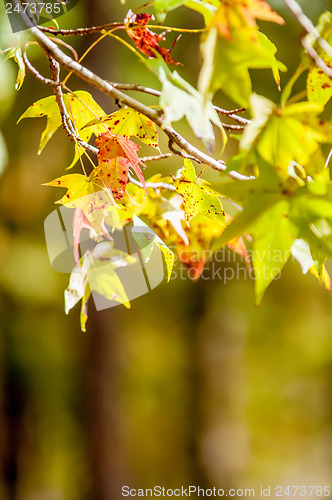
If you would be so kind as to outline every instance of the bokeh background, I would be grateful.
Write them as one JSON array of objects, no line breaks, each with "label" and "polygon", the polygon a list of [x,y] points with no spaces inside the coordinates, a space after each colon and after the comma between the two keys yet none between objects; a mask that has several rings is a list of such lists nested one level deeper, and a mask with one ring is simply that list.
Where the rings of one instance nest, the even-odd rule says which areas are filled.
[{"label": "bokeh background", "polygon": [[[37,150],[44,119],[25,120],[16,126],[16,121],[26,108],[37,99],[50,95],[50,91],[29,74],[20,92],[14,90],[16,67],[11,61],[0,65],[0,118],[1,122],[0,167],[0,500],[116,500],[121,498],[121,487],[147,488],[157,485],[173,488],[192,484],[207,488],[258,488],[262,485],[295,484],[330,485],[332,475],[332,293],[321,288],[313,276],[302,276],[298,263],[288,262],[279,280],[272,284],[259,308],[254,307],[253,281],[249,279],[230,280],[225,284],[219,279],[202,280],[196,283],[185,277],[162,284],[152,292],[133,301],[130,311],[121,306],[97,313],[91,302],[87,333],[80,333],[78,307],[65,317],[62,296],[69,277],[51,270],[43,235],[43,221],[52,210],[60,192],[40,185],[62,174],[73,156],[73,147],[62,130],[57,133],[38,158]],[[133,54],[115,40],[106,39],[94,48],[85,61],[88,66],[108,80],[157,86],[157,82]],[[95,25],[123,19],[128,9],[135,10],[142,2],[130,0],[124,6],[117,0],[81,0],[78,6],[58,21],[63,28]],[[281,80],[286,81],[300,60],[300,28],[288,13],[281,0],[275,0],[272,4],[288,21],[285,27],[260,23],[261,27],[278,47],[278,56],[290,70]],[[185,65],[178,70],[191,84],[196,84],[199,65],[199,35],[184,35],[174,50],[174,57]],[[278,101],[279,97],[270,71],[252,71],[255,91]],[[167,21],[170,26],[201,27],[201,16],[183,7],[169,14]],[[316,22],[320,13],[332,7],[329,0],[301,1],[307,14]],[[159,171],[174,173],[181,164],[177,159],[149,166],[149,175]],[[48,67],[40,51],[32,47],[29,53],[34,64],[47,76]],[[80,55],[96,37],[67,39]],[[114,103],[97,91],[91,93],[107,112],[115,110]],[[235,105],[219,93],[215,103],[230,108]],[[69,84],[73,90],[87,88],[72,77]],[[195,142],[184,122],[177,127]],[[236,149],[236,141],[230,141],[225,158]]]}]

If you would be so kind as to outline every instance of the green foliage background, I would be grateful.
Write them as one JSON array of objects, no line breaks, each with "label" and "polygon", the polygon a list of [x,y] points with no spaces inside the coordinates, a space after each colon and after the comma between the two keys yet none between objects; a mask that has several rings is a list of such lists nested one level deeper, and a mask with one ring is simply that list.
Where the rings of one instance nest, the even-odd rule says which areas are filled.
[{"label": "green foliage background", "polygon": [[[0,498],[26,500],[109,500],[120,498],[120,487],[125,484],[144,488],[159,484],[173,488],[180,485],[197,484],[203,487],[246,488],[267,484],[329,484],[332,466],[332,295],[319,286],[314,277],[299,275],[298,264],[289,262],[281,277],[268,289],[260,308],[254,308],[253,282],[247,279],[232,280],[225,284],[217,279],[202,280],[195,284],[188,279],[177,279],[134,301],[129,312],[123,306],[91,315],[87,335],[79,331],[78,310],[64,317],[62,295],[69,276],[54,273],[49,266],[43,232],[43,220],[53,208],[57,194],[40,185],[59,175],[60,166],[69,164],[73,153],[71,144],[62,132],[58,132],[40,157],[35,156],[43,123],[16,125],[16,120],[31,103],[47,95],[48,89],[29,75],[21,92],[14,95],[16,66],[6,62],[0,73],[1,128],[8,148],[8,161],[0,179],[0,385],[0,463],[1,467]],[[153,84],[140,63],[127,49],[110,40],[98,47],[85,62],[110,80]],[[89,2],[82,2],[61,21],[62,28],[122,20],[128,8],[113,0]],[[299,27],[278,1],[272,4],[287,20],[286,27],[264,25],[264,31],[278,47],[278,58],[293,72],[299,61]],[[184,77],[195,85],[198,68],[198,36],[192,35],[189,43],[178,43],[173,56],[185,63]],[[269,70],[253,71],[255,91],[276,100],[277,92]],[[199,16],[180,8],[168,15],[168,24],[191,28],[199,23]],[[303,1],[302,6],[315,23],[323,10],[331,8],[329,0]],[[96,100],[109,112],[116,110],[106,97],[95,93]],[[79,39],[77,48],[81,54],[88,40]],[[232,103],[226,98],[220,98],[220,106],[231,107]],[[128,6],[134,10],[142,2],[128,0]],[[163,173],[169,174],[169,163],[163,163]],[[179,127],[195,142],[184,124]],[[40,68],[46,74],[48,68],[39,61]]]}]

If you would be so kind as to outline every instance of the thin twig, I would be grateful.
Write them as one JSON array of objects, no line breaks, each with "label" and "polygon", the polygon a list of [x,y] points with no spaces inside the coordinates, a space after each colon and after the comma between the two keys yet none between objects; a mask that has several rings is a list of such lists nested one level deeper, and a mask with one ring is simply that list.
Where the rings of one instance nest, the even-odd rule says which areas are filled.
[{"label": "thin twig", "polygon": [[314,41],[317,41],[321,48],[325,51],[328,56],[332,59],[332,48],[320,35],[320,34],[312,22],[304,13],[302,9],[296,0],[284,0],[284,2],[297,19],[306,32],[311,35],[314,39]]},{"label": "thin twig", "polygon": [[227,130],[234,131],[243,132],[245,128],[245,125],[237,125],[229,124],[222,122],[220,122],[224,129]]},{"label": "thin twig", "polygon": [[24,63],[29,70],[36,78],[37,79],[43,83],[50,86],[55,87],[60,85],[61,87],[62,83],[61,82],[57,82],[53,80],[47,78],[41,75],[38,71],[31,63],[27,56],[26,51],[25,49],[23,52],[23,59]]},{"label": "thin twig", "polygon": [[120,90],[131,91],[136,91],[141,92],[152,95],[156,97],[160,97],[161,96],[161,92],[157,90],[139,85],[137,84],[125,84],[121,83],[109,82],[115,88]]},{"label": "thin twig", "polygon": [[332,155],[332,147],[329,153],[325,164],[325,168],[327,168],[331,159]]},{"label": "thin twig", "polygon": [[181,150],[176,149],[173,144],[174,144],[174,141],[170,138],[168,143],[168,147],[173,154],[180,156],[183,158],[195,161],[199,163],[203,163],[202,162],[193,156],[185,153]]},{"label": "thin twig", "polygon": [[243,108],[239,108],[231,110],[226,110],[219,107],[218,107],[217,111],[222,114],[226,116],[227,116],[234,114],[243,113],[248,109],[241,107]]},{"label": "thin twig", "polygon": [[95,27],[81,28],[67,30],[65,29],[55,29],[47,27],[38,26],[39,30],[45,33],[49,33],[55,36],[61,35],[62,36],[75,36],[80,35],[78,36],[88,35],[94,33],[99,33],[107,29],[111,29],[115,27],[124,27],[124,24],[121,22],[114,22],[116,23],[111,23]]},{"label": "thin twig", "polygon": [[173,156],[172,155],[171,153],[167,153],[165,154],[161,154],[156,156],[142,157],[139,159],[145,163],[146,162],[159,160]]},{"label": "thin twig", "polygon": [[312,44],[316,41],[323,51],[332,59],[332,48],[327,41],[323,39],[318,31],[311,21],[304,13],[301,7],[296,0],[283,0],[286,5],[296,18],[302,27],[312,38],[311,45],[304,37],[301,41],[302,45],[307,52],[309,56],[323,72],[327,74],[332,79],[332,69],[326,65],[322,58],[318,55],[317,51],[313,48]]},{"label": "thin twig", "polygon": [[[216,111],[220,114],[227,116],[232,119],[245,126],[249,124],[251,121],[248,119],[241,117],[237,116],[234,112],[231,111],[229,112],[217,106],[214,106]],[[241,113],[244,108],[240,108],[240,110],[233,110]]]},{"label": "thin twig", "polygon": [[[166,183],[160,182],[153,183],[151,182],[146,182],[146,186],[147,188],[158,189],[166,189],[172,191],[176,191],[176,189],[174,185]],[[144,187],[141,182],[132,177],[129,173],[128,178],[130,182],[142,188]]]}]

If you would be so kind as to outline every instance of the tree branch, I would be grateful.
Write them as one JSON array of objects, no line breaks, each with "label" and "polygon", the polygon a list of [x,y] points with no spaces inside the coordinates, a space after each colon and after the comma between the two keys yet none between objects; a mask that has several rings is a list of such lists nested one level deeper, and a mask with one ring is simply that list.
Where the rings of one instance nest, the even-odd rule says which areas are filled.
[{"label": "tree branch", "polygon": [[[64,67],[75,74],[81,79],[113,98],[125,104],[135,110],[143,114],[149,118],[164,131],[171,141],[175,143],[189,155],[197,161],[205,164],[220,172],[224,171],[227,167],[223,161],[214,159],[197,148],[190,143],[169,125],[167,125],[164,119],[156,110],[152,109],[129,96],[128,96],[100,77],[65,54],[58,46],[36,27],[32,27],[31,32],[42,48]],[[227,174],[234,179],[243,179],[244,176],[232,171]]]},{"label": "tree branch", "polygon": [[[241,108],[233,110],[226,110],[215,105],[214,107],[218,113],[231,118],[241,124],[242,126],[241,128],[235,125],[226,124],[222,122],[222,126],[226,129],[233,130],[243,130],[245,125],[247,125],[251,121],[242,117],[238,117],[236,113],[241,113],[247,110],[245,108]],[[136,91],[159,97],[161,96],[161,92],[157,90],[142,86],[138,84],[129,84],[108,82],[116,88],[120,90],[132,91]]]},{"label": "tree branch", "polygon": [[60,79],[60,66],[58,62],[51,56],[46,52],[49,59],[51,72],[53,77],[55,98],[61,115],[63,127],[69,137],[75,144],[79,144],[83,148],[88,150],[95,154],[98,154],[98,149],[90,145],[81,139],[76,133],[72,122],[64,103]]}]

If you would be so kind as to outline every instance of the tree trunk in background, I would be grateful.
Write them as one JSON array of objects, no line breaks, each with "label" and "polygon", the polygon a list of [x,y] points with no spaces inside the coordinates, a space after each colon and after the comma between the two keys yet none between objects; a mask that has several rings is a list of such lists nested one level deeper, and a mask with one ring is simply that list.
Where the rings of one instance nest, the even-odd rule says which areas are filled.
[{"label": "tree trunk in background", "polygon": [[27,391],[24,382],[24,375],[21,366],[15,360],[15,349],[13,346],[13,332],[11,328],[11,319],[14,312],[12,307],[8,303],[6,309],[5,307],[2,317],[4,328],[2,335],[2,358],[3,376],[1,382],[2,387],[1,412],[1,433],[0,437],[1,449],[1,482],[3,486],[6,500],[16,500],[17,496],[18,478],[18,465],[21,451],[24,446],[23,422],[26,409]]},{"label": "tree trunk in background", "polygon": [[118,397],[116,383],[117,366],[116,359],[117,354],[116,339],[119,331],[114,310],[102,312],[97,312],[92,304],[90,304],[90,316],[89,321],[91,326],[87,331],[88,340],[86,366],[82,369],[86,369],[87,385],[87,396],[86,400],[88,423],[88,450],[92,476],[92,485],[91,500],[118,500],[121,490],[122,468],[120,439],[118,433],[118,427],[121,421],[117,409]]},{"label": "tree trunk in background", "polygon": [[[87,429],[88,450],[92,476],[92,490],[89,499],[94,500],[118,500],[121,494],[121,470],[120,447],[118,433],[118,428],[121,418],[117,412],[118,401],[116,385],[117,371],[116,357],[117,355],[116,340],[121,331],[116,319],[117,313],[115,309],[97,313],[91,299],[89,306],[89,319],[87,331],[87,337],[86,366],[82,366],[86,373],[86,412],[88,420]],[[113,19],[113,2],[106,2],[102,0],[87,1],[85,7],[87,14],[85,22],[87,26],[94,26],[109,22]],[[86,58],[85,63],[91,70],[102,76],[106,76],[105,72],[107,68],[103,65],[105,47],[99,43]],[[87,37],[82,40],[85,50],[97,37]],[[97,99],[101,106],[109,102],[109,98],[100,94]],[[117,54],[113,53],[113,61]]]},{"label": "tree trunk in background", "polygon": [[190,304],[190,310],[186,311],[187,319],[187,345],[190,362],[191,395],[189,401],[189,406],[187,410],[190,417],[189,425],[190,429],[190,440],[188,444],[192,467],[192,478],[194,482],[202,488],[208,488],[208,481],[200,459],[200,439],[202,431],[202,415],[203,411],[202,404],[202,390],[203,392],[202,382],[200,332],[202,324],[202,320],[206,313],[206,300],[207,294],[206,285],[206,281],[200,280],[193,286],[191,296],[187,299]]}]

